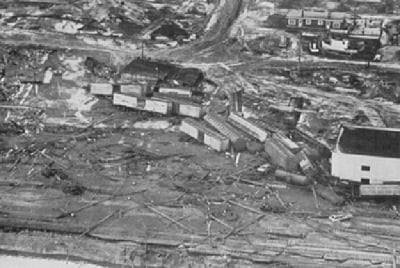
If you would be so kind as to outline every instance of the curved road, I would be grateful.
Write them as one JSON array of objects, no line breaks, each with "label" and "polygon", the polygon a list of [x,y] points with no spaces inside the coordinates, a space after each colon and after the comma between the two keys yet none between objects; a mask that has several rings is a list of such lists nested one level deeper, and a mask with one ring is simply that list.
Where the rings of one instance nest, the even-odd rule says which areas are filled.
[{"label": "curved road", "polygon": [[239,16],[243,5],[243,0],[218,0],[218,4],[210,18],[217,16],[215,23],[200,39],[192,43],[185,46],[179,47],[175,49],[170,49],[158,52],[153,55],[164,57],[167,55],[171,58],[175,59],[179,59],[183,60],[192,58],[194,53],[197,53],[203,50],[211,48],[212,46],[220,44],[229,37],[229,33],[232,26],[236,20]]},{"label": "curved road", "polygon": [[[141,50],[131,50],[133,48],[113,46],[107,40],[107,38],[99,38],[104,40],[104,45],[100,42],[96,43],[93,39],[91,43],[85,42],[85,38],[92,39],[91,36],[80,35],[80,37],[72,36],[68,34],[53,32],[40,32],[28,30],[4,28],[0,30],[1,35],[0,44],[15,45],[15,46],[22,45],[31,45],[47,47],[54,49],[73,49],[81,51],[89,51],[92,53],[110,53],[112,64],[123,64],[135,57],[141,55]],[[227,38],[231,27],[239,15],[242,5],[242,0],[217,0],[217,4],[215,9],[211,16],[215,18],[215,24],[198,40],[191,44],[173,49],[169,49],[145,52],[152,57],[156,57],[176,59],[184,59],[190,57],[194,51],[200,51],[220,43]]]}]

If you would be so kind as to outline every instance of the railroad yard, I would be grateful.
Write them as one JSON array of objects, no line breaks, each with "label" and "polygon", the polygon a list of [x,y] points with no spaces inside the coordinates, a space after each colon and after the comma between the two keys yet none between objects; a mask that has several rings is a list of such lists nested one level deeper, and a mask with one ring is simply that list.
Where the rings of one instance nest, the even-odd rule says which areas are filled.
[{"label": "railroad yard", "polygon": [[[6,1],[0,4],[1,23],[0,50],[0,254],[46,258],[95,264],[103,267],[400,267],[400,209],[397,197],[374,196],[360,190],[366,179],[372,187],[374,177],[362,177],[360,182],[338,176],[333,155],[353,141],[339,139],[357,130],[390,130],[390,150],[397,158],[398,142],[394,133],[400,128],[400,66],[396,57],[397,46],[385,43],[370,57],[360,49],[359,58],[310,53],[306,40],[294,30],[271,26],[271,17],[285,18],[291,8],[282,5],[288,1],[216,0],[120,1],[114,0],[78,1]],[[391,18],[393,23],[398,18],[393,14],[380,13],[367,16]],[[390,191],[396,191],[396,183],[388,186]],[[359,11],[367,10],[363,3],[358,5]],[[287,37],[284,47],[278,44]],[[383,60],[372,60],[379,54]],[[317,8],[329,8],[328,3]]]}]

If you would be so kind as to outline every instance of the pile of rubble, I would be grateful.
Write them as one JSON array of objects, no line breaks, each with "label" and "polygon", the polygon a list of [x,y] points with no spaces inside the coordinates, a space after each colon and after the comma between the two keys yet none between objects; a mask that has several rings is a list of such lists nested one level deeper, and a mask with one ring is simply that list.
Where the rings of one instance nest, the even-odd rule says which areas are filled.
[{"label": "pile of rubble", "polygon": [[[344,198],[338,195],[330,188],[323,186],[332,183],[328,178],[330,173],[328,160],[330,151],[326,146],[298,128],[294,128],[291,133],[279,128],[267,121],[244,117],[242,110],[242,91],[230,90],[224,94],[228,96],[229,101],[222,111],[211,105],[209,99],[202,101],[193,97],[192,89],[184,88],[152,87],[145,83],[137,83],[126,84],[90,83],[90,92],[95,95],[105,96],[111,98],[114,105],[136,110],[156,113],[166,116],[178,116],[185,117],[181,122],[180,131],[194,139],[218,152],[225,152],[233,156],[236,166],[240,160],[241,154],[245,152],[258,155],[262,158],[267,160],[268,164],[263,165],[258,169],[268,177],[272,176],[279,180],[295,185],[311,187],[316,194],[336,205],[344,204]],[[302,110],[287,106],[291,112],[292,120],[298,121]],[[294,105],[299,105],[299,100],[292,103]]]}]

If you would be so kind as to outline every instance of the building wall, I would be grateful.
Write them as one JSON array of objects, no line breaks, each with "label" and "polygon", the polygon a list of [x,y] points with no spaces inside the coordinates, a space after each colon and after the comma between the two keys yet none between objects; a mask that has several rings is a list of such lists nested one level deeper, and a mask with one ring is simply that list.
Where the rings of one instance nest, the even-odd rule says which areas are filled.
[{"label": "building wall", "polygon": [[[306,29],[308,28],[319,29],[326,29],[328,24],[330,28],[335,29],[342,29],[343,27],[343,21],[341,20],[325,19],[324,18],[318,19],[311,19],[303,18],[299,19],[295,18],[288,18],[287,21],[287,27],[292,28],[298,28],[298,27]],[[306,24],[308,20],[309,24]]]},{"label": "building wall", "polygon": [[303,21],[303,26],[307,27],[318,28],[325,28],[325,19],[312,19],[304,18]]},{"label": "building wall", "polygon": [[296,18],[288,18],[287,21],[287,27],[294,27],[294,28],[299,26],[299,20]]},{"label": "building wall", "polygon": [[[338,152],[332,152],[332,175],[344,179],[357,182],[361,182],[361,178],[369,179],[371,184],[381,184],[384,182],[400,182],[400,159],[396,158],[375,157],[375,156],[358,155],[346,154]],[[365,167],[369,167],[370,171],[362,170],[363,165]]]}]

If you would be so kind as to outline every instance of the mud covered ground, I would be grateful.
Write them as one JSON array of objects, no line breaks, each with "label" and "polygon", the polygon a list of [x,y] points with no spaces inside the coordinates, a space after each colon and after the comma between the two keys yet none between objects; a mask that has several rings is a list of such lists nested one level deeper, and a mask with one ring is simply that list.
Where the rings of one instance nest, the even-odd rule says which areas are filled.
[{"label": "mud covered ground", "polygon": [[[272,170],[264,170],[259,167],[272,161],[261,150],[241,153],[237,161],[233,152],[218,153],[181,133],[179,127],[182,117],[160,115],[113,106],[110,98],[90,95],[87,85],[91,82],[116,82],[121,61],[113,65],[113,58],[99,57],[98,50],[104,51],[127,61],[123,56],[138,53],[113,45],[86,44],[85,50],[78,43],[70,50],[61,40],[44,47],[50,35],[36,32],[28,34],[20,29],[9,31],[9,37],[22,40],[19,47],[10,45],[11,41],[3,40],[2,59],[0,146],[0,249],[5,253],[18,253],[64,259],[82,260],[109,267],[392,267],[398,264],[399,217],[397,200],[360,200],[353,197],[349,189],[330,177],[328,158],[321,165],[329,168],[318,175],[318,186],[330,194],[317,194],[312,186],[293,185],[277,179]],[[285,112],[291,97],[303,97],[308,101],[299,127],[329,148],[333,148],[340,123],[374,124],[378,121],[389,127],[398,127],[397,66],[374,64],[366,70],[366,63],[307,59],[298,67],[298,62],[280,58],[261,58],[244,52],[240,40],[233,38],[236,20],[244,9],[246,1],[220,1],[216,7],[214,23],[202,39],[175,49],[149,50],[149,54],[181,61],[185,66],[201,68],[209,81],[203,103],[212,109],[223,110],[226,103],[223,92],[231,88],[244,88],[244,114],[286,131]],[[352,214],[350,220],[332,223],[328,216]],[[346,202],[337,205],[328,198],[333,192]],[[44,82],[50,71],[52,76],[49,83]]]}]

